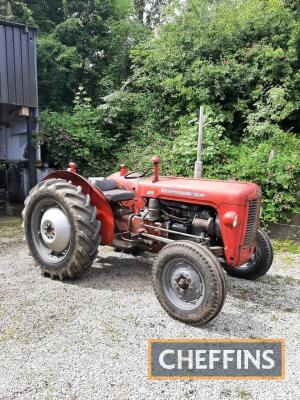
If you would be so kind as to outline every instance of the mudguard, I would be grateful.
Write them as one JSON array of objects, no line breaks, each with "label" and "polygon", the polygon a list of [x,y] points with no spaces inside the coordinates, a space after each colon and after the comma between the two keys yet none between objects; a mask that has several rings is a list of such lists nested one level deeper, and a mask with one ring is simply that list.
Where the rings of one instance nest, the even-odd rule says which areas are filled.
[{"label": "mudguard", "polygon": [[63,179],[67,181],[71,181],[74,186],[82,186],[82,192],[87,195],[90,195],[91,204],[95,206],[97,210],[97,218],[101,223],[100,236],[101,234],[101,245],[111,245],[114,237],[114,221],[112,211],[110,206],[102,192],[95,186],[91,184],[84,178],[76,173],[68,171],[62,170],[58,170],[47,175],[43,180],[55,178]]}]

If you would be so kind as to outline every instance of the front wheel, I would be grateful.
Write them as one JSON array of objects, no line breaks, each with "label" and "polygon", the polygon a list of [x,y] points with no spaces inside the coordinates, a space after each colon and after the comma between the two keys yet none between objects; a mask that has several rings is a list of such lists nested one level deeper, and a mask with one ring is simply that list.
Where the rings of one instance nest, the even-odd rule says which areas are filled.
[{"label": "front wheel", "polygon": [[196,325],[204,324],[217,316],[221,309],[225,300],[226,294],[226,286],[224,274],[220,265],[215,256],[204,247],[198,244],[187,241],[181,241],[172,243],[164,247],[159,253],[153,266],[152,277],[154,290],[159,301],[162,306],[173,318],[189,324]]},{"label": "front wheel", "polygon": [[223,266],[227,273],[232,276],[245,279],[252,280],[256,279],[262,276],[267,273],[271,266],[273,261],[273,251],[271,243],[269,238],[266,232],[259,227],[256,238],[256,247],[254,252],[250,260],[245,264],[239,267],[232,268],[226,265]]}]

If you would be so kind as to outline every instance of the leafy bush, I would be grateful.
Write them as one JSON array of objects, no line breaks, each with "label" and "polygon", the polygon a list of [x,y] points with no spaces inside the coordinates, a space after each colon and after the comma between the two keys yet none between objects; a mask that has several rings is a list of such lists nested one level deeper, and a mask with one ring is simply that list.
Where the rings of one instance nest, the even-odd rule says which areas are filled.
[{"label": "leafy bush", "polygon": [[98,109],[91,106],[89,98],[81,97],[85,95],[82,87],[81,92],[78,96],[74,109],[70,112],[53,112],[46,110],[41,113],[40,118],[40,134],[42,143],[46,145],[51,159],[55,163],[56,167],[65,169],[69,161],[76,161],[77,166],[80,173],[85,176],[97,174],[104,174],[111,170],[110,162],[114,159],[112,150],[115,144],[115,139],[106,135],[101,122],[101,115]]},{"label": "leafy bush", "polygon": [[264,198],[263,203],[263,216],[265,221],[270,222],[278,222],[279,219],[300,211],[299,200],[297,197],[297,179],[300,174],[300,139],[290,133],[286,133],[279,130],[271,138],[257,143],[254,140],[250,143],[240,145],[234,149],[234,157],[231,163],[226,166],[229,175],[237,179],[252,181],[257,183],[261,186]]},{"label": "leafy bush", "polygon": [[[271,223],[287,217],[300,208],[297,198],[297,181],[300,171],[299,159],[300,103],[300,31],[299,14],[293,2],[287,3],[282,0],[263,1],[257,0],[247,0],[211,2],[207,0],[190,0],[176,3],[173,12],[152,38],[132,49],[133,65],[133,78],[126,90],[131,92],[135,113],[131,135],[126,148],[133,165],[144,165],[150,151],[163,154],[165,172],[181,175],[192,176],[196,155],[197,133],[197,114],[200,103],[207,105],[202,157],[204,164],[204,176],[212,178],[233,178],[254,181],[261,185],[264,197],[264,220]],[[132,155],[138,148],[143,150],[138,152],[139,157]]]},{"label": "leafy bush", "polygon": [[[299,202],[297,195],[297,179],[300,174],[300,140],[295,135],[278,130],[272,137],[266,140],[255,141],[255,139],[236,145],[224,135],[224,130],[218,124],[213,113],[208,111],[204,132],[202,155],[203,165],[203,174],[204,178],[235,179],[255,182],[261,186],[263,193],[263,213],[262,218],[265,223],[278,221],[300,211]],[[141,138],[136,137],[131,139],[119,156],[119,161],[126,162],[131,168],[140,169],[149,167],[152,154],[157,154],[161,156],[162,161],[161,165],[162,173],[180,176],[193,176],[197,144],[197,130],[196,117],[187,121],[181,121],[183,127],[173,141],[164,139],[161,135],[154,135]]]}]

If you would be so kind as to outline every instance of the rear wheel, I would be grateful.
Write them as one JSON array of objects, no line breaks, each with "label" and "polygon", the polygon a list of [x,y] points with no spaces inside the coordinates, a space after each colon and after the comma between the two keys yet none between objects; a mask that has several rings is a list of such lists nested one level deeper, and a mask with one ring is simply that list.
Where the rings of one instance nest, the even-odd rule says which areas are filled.
[{"label": "rear wheel", "polygon": [[163,308],[174,318],[183,322],[195,325],[205,324],[212,319],[219,313],[224,303],[226,295],[225,280],[222,269],[217,259],[204,247],[198,244],[187,241],[181,241],[172,243],[166,246],[160,251],[154,264],[152,273],[154,290],[159,301]]},{"label": "rear wheel", "polygon": [[40,183],[32,189],[25,202],[25,207],[22,214],[24,221],[24,232],[30,252],[44,274],[62,279],[66,277],[74,278],[91,266],[97,254],[100,241],[99,231],[100,223],[96,218],[96,208],[90,204],[90,197],[81,192],[81,186],[77,187],[62,179],[50,179]]},{"label": "rear wheel", "polygon": [[245,279],[252,280],[256,279],[262,276],[267,273],[271,266],[273,261],[273,252],[272,245],[268,236],[266,232],[259,227],[257,234],[256,241],[256,247],[254,252],[250,260],[245,264],[239,267],[231,268],[226,265],[223,266],[227,273],[232,276]]}]

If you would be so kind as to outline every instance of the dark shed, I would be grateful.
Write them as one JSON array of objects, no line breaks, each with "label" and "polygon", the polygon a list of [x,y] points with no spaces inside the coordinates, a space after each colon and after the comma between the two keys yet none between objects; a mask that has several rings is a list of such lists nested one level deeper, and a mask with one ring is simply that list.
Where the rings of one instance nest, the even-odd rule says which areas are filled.
[{"label": "dark shed", "polygon": [[38,104],[37,85],[36,52],[36,39],[37,33],[36,28],[0,20],[0,103],[16,105],[37,108]]},{"label": "dark shed", "polygon": [[0,201],[3,187],[11,202],[22,202],[30,190],[48,171],[41,158],[41,148],[38,144],[34,147],[32,137],[38,130],[37,120],[38,110],[37,71],[36,46],[37,32],[36,28],[15,23],[0,20],[0,163],[6,166],[6,182],[0,181]]}]

